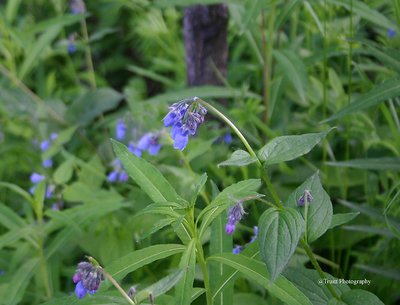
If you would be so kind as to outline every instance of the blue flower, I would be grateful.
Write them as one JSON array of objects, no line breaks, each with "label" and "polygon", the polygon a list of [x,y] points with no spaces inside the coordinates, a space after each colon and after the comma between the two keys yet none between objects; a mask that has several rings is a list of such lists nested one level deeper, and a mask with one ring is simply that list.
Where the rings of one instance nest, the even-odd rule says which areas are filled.
[{"label": "blue flower", "polygon": [[41,151],[46,151],[50,146],[50,142],[49,140],[45,140],[40,143],[40,147]]},{"label": "blue flower", "polygon": [[230,133],[226,133],[223,137],[223,140],[225,144],[230,144],[232,141],[232,137]]},{"label": "blue flower", "polygon": [[233,234],[236,228],[236,223],[240,221],[244,215],[245,213],[242,201],[238,201],[235,205],[228,210],[228,219],[225,230],[228,235],[229,235]]},{"label": "blue flower", "polygon": [[118,180],[121,182],[125,182],[127,181],[129,177],[127,173],[125,171],[121,171],[118,176]]},{"label": "blue flower", "polygon": [[58,134],[54,132],[52,134],[51,132],[50,139],[51,141],[55,141],[58,137]]},{"label": "blue flower", "polygon": [[240,254],[243,250],[243,246],[237,245],[236,244],[232,251],[233,254]]},{"label": "blue flower", "polygon": [[158,140],[158,135],[151,133],[145,133],[139,140],[137,144],[137,149],[138,149],[142,151],[146,150],[148,151],[150,155],[157,155],[161,147]]},{"label": "blue flower", "polygon": [[47,187],[45,197],[47,198],[51,198],[55,190],[56,186],[53,184],[49,184]]},{"label": "blue flower", "polygon": [[171,132],[171,136],[174,142],[174,148],[182,150],[185,148],[188,142],[188,138],[189,134],[193,136],[194,134],[195,136],[198,126],[204,122],[204,117],[207,112],[205,108],[196,101],[197,97],[192,99],[186,99],[179,102],[175,103],[169,107],[170,111],[163,119],[165,127],[172,127]]},{"label": "blue flower", "polygon": [[75,53],[77,49],[76,44],[72,42],[69,42],[67,46],[68,53],[71,54]]},{"label": "blue flower", "polygon": [[83,0],[71,0],[70,5],[70,10],[71,14],[77,15],[76,14],[84,13],[86,10],[85,4]]},{"label": "blue flower", "polygon": [[119,140],[123,140],[125,137],[127,128],[123,120],[123,119],[120,118],[117,123],[116,125],[115,134],[117,139]]},{"label": "blue flower", "polygon": [[388,28],[387,33],[387,37],[390,38],[394,38],[396,35],[396,30],[392,29],[393,28]]},{"label": "blue flower", "polygon": [[116,180],[117,182],[118,174],[119,174],[118,171],[114,170],[115,171],[110,172],[107,177],[107,180],[111,183],[115,182]]},{"label": "blue flower", "polygon": [[44,168],[48,168],[52,167],[53,164],[52,159],[49,158],[49,159],[44,160],[42,163],[42,165]]},{"label": "blue flower", "polygon": [[132,142],[130,142],[128,148],[130,152],[138,157],[141,157],[142,155],[142,151]]},{"label": "blue flower", "polygon": [[45,177],[44,176],[34,172],[35,173],[32,173],[30,177],[30,181],[34,184],[37,184],[45,179]]},{"label": "blue flower", "polygon": [[87,262],[82,262],[78,264],[78,267],[72,279],[75,284],[76,284],[75,291],[76,296],[80,299],[84,298],[87,293],[94,294],[98,289],[102,280],[104,280],[104,276],[100,269]]},{"label": "blue flower", "polygon": [[303,194],[302,195],[298,200],[297,203],[299,206],[303,206],[307,203],[310,204],[314,199],[312,195],[310,190],[304,190]]}]

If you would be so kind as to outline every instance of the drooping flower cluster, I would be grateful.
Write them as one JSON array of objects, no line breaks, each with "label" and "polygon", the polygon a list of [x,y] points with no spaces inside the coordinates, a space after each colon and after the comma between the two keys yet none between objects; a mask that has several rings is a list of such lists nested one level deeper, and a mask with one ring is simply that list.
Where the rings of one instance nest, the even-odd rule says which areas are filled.
[{"label": "drooping flower cluster", "polygon": [[242,201],[238,201],[235,205],[228,210],[228,218],[227,223],[225,229],[226,233],[229,235],[233,234],[236,228],[236,224],[242,219],[245,213],[243,206],[243,202]]},{"label": "drooping flower cluster", "polygon": [[196,102],[197,98],[196,97],[192,99],[186,99],[179,102],[175,103],[169,107],[170,110],[163,120],[164,120],[164,127],[172,127],[170,134],[174,142],[174,148],[176,149],[183,150],[188,143],[189,135],[195,135],[197,130],[198,126],[204,122],[204,116],[206,115],[207,111],[203,106]]},{"label": "drooping flower cluster", "polygon": [[156,133],[145,133],[139,140],[137,144],[136,149],[140,150],[141,151],[145,151],[147,150],[150,155],[156,155],[158,154],[161,147],[160,143],[159,142],[159,135]]},{"label": "drooping flower cluster", "polygon": [[94,266],[88,262],[80,262],[74,275],[72,279],[75,284],[76,284],[75,291],[76,296],[80,299],[84,298],[87,293],[94,294],[98,289],[102,280],[104,280],[104,276],[100,269]]},{"label": "drooping flower cluster", "polygon": [[301,196],[298,200],[297,203],[299,206],[303,206],[307,203],[310,204],[314,199],[312,195],[310,190],[304,190],[303,194]]},{"label": "drooping flower cluster", "polygon": [[255,226],[253,228],[253,236],[252,236],[250,241],[245,245],[243,246],[239,245],[235,245],[235,246],[232,251],[233,254],[240,254],[246,247],[247,246],[252,243],[257,239],[258,232],[258,228],[259,227]]}]

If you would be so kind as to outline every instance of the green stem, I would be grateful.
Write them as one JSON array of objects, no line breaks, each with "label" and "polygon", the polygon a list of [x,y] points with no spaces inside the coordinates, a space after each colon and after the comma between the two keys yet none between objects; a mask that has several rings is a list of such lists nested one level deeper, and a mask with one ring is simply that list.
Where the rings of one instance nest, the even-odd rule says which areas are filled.
[{"label": "green stem", "polygon": [[212,297],[209,278],[206,262],[204,258],[204,254],[202,246],[200,241],[198,240],[197,239],[196,249],[197,247],[198,255],[198,259],[202,272],[203,276],[204,286],[206,291],[206,295],[207,305],[212,305]]},{"label": "green stem", "polygon": [[[323,279],[325,278],[325,275],[318,263],[318,262],[315,257],[314,254],[306,241],[303,240],[305,239],[301,239],[300,241],[304,249],[312,264],[318,273],[322,280]],[[334,298],[340,299],[338,295],[331,284],[330,283],[326,283],[326,286]]]},{"label": "green stem", "polygon": [[105,277],[106,278],[114,285],[121,294],[128,302],[129,304],[136,305],[136,304],[128,295],[118,283],[112,276],[101,267],[99,267],[99,268]]},{"label": "green stem", "polygon": [[85,51],[85,57],[87,66],[90,74],[90,79],[91,85],[94,89],[95,88],[97,87],[95,74],[93,62],[92,58],[90,45],[87,27],[86,21],[85,17],[81,22],[81,28],[84,40],[86,44]]},{"label": "green stem", "polygon": [[256,162],[260,169],[262,173],[262,177],[266,184],[268,189],[271,193],[276,205],[281,209],[284,208],[282,204],[277,193],[265,171],[261,162],[256,154],[246,139],[240,131],[234,124],[230,119],[229,119],[222,113],[212,105],[197,97],[195,97],[194,100],[197,101],[210,110],[217,116],[230,126],[239,138],[244,145],[251,156],[256,158]]}]

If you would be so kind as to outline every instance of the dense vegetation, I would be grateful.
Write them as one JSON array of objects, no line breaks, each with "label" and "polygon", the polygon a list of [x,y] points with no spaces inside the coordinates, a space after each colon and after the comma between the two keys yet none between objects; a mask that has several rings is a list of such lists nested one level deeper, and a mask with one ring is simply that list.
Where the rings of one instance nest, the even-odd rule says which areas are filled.
[{"label": "dense vegetation", "polygon": [[400,2],[396,0],[225,0],[229,10],[227,78],[220,74],[222,86],[187,87],[185,55],[182,31],[183,7],[190,4],[216,4],[214,0],[87,0],[85,8],[82,1],[8,0],[0,3],[0,304],[190,304],[297,304],[318,305],[397,304],[400,298],[400,179],[400,81],[398,77],[400,70]]}]

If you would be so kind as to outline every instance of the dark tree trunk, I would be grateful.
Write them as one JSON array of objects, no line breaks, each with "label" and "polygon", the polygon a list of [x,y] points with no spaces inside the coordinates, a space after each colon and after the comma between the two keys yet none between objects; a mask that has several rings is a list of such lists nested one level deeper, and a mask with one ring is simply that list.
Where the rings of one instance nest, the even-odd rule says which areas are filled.
[{"label": "dark tree trunk", "polygon": [[227,5],[219,4],[217,5],[198,5],[186,7],[184,17],[184,35],[186,54],[187,74],[188,86],[196,86],[209,84],[214,85],[222,85],[223,83],[217,71],[225,78],[227,71],[227,65],[228,49],[227,38],[228,10]]}]

